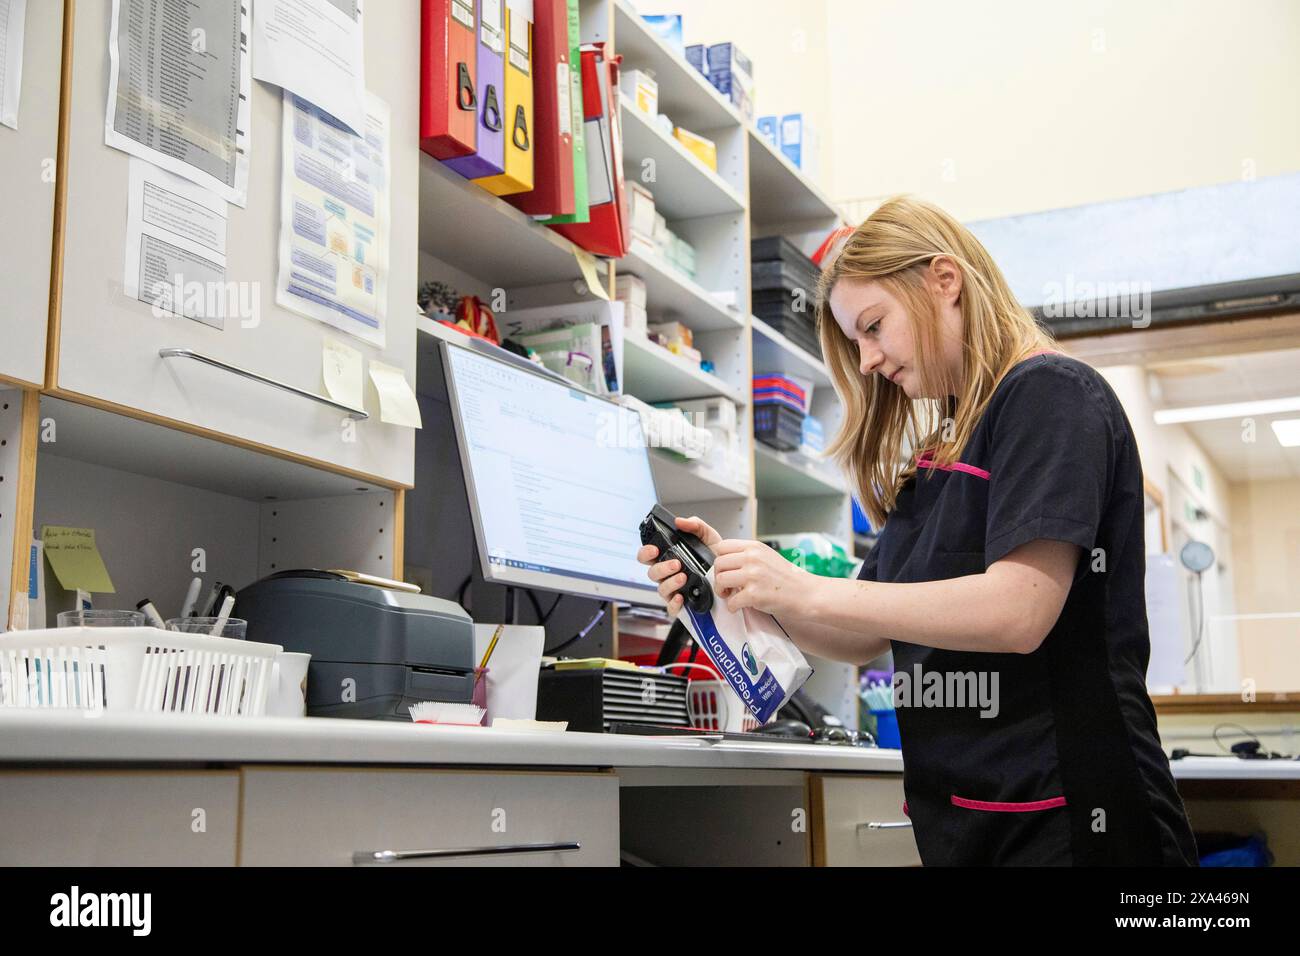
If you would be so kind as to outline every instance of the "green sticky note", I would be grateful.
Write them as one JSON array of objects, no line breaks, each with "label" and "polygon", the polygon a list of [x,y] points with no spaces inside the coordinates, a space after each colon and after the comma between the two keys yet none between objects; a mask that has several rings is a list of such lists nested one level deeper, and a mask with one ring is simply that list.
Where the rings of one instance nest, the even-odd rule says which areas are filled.
[{"label": "green sticky note", "polygon": [[81,589],[89,592],[106,593],[116,592],[96,544],[94,529],[53,526],[43,526],[41,534],[46,558],[63,588],[67,590]]}]

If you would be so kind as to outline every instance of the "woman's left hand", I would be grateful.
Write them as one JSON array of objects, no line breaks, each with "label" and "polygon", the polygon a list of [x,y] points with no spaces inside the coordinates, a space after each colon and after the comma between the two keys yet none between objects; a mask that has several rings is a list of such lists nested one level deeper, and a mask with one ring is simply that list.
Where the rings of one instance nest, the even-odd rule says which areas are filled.
[{"label": "woman's left hand", "polygon": [[766,612],[778,618],[784,615],[791,617],[803,616],[801,609],[810,597],[810,590],[817,580],[816,576],[792,564],[771,547],[754,540],[725,539],[712,547],[716,555],[713,567],[715,584],[719,597],[724,598],[728,610],[735,612],[747,607]]}]

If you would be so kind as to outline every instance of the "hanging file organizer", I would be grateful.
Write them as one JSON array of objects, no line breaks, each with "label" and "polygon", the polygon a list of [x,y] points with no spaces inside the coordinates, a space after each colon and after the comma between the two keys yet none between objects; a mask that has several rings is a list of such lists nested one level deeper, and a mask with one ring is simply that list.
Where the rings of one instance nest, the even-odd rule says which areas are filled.
[{"label": "hanging file organizer", "polygon": [[445,160],[448,167],[469,180],[504,173],[505,121],[504,84],[505,14],[504,0],[477,0],[478,27],[477,66],[474,80],[477,99],[477,148],[471,155]]},{"label": "hanging file organizer", "polygon": [[533,0],[507,0],[505,17],[507,40],[504,84],[505,88],[504,135],[504,172],[498,175],[474,179],[475,183],[495,195],[502,196],[529,191],[534,187],[534,165],[533,136],[534,71],[532,51]]},{"label": "hanging file organizer", "polygon": [[522,211],[535,216],[571,215],[574,211],[573,138],[567,0],[533,0],[534,127],[532,131],[533,144],[534,184],[531,191],[510,196],[507,200]]},{"label": "hanging file organizer", "polygon": [[421,37],[421,101],[420,130],[421,150],[439,159],[448,159],[473,153],[476,147],[477,95],[475,88],[476,54],[475,20],[473,0],[422,0]]}]

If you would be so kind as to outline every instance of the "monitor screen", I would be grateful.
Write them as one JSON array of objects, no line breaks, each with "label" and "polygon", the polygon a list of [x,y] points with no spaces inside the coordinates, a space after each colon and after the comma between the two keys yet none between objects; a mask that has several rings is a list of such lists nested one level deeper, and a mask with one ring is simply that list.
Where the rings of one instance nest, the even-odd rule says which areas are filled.
[{"label": "monitor screen", "polygon": [[496,582],[648,604],[660,603],[658,593],[634,555],[640,546],[638,527],[657,499],[648,455],[637,412],[578,390],[542,372],[458,346],[444,344],[444,365],[484,578]]}]

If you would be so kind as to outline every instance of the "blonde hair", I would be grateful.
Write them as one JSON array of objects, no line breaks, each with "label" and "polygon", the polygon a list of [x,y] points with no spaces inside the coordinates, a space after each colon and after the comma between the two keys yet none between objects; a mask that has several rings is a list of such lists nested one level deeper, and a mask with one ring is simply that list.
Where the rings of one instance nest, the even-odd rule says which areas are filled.
[{"label": "blonde hair", "polygon": [[[937,465],[949,465],[959,458],[1004,374],[1033,351],[1055,348],[1055,341],[1015,299],[1002,272],[973,234],[939,207],[906,195],[888,199],[838,245],[823,268],[817,295],[816,322],[825,360],[844,410],[843,422],[826,451],[850,474],[863,509],[877,529],[884,523],[904,482],[916,472],[915,459],[903,460],[905,440],[914,451],[926,450]],[[862,375],[858,345],[843,334],[830,311],[828,300],[835,283],[844,278],[874,280],[903,304],[913,325],[917,367],[925,394],[949,396],[914,400],[878,375]],[[936,360],[940,331],[939,311],[923,274],[938,255],[952,259],[963,276],[958,305],[962,319],[962,385],[957,389]]]}]

